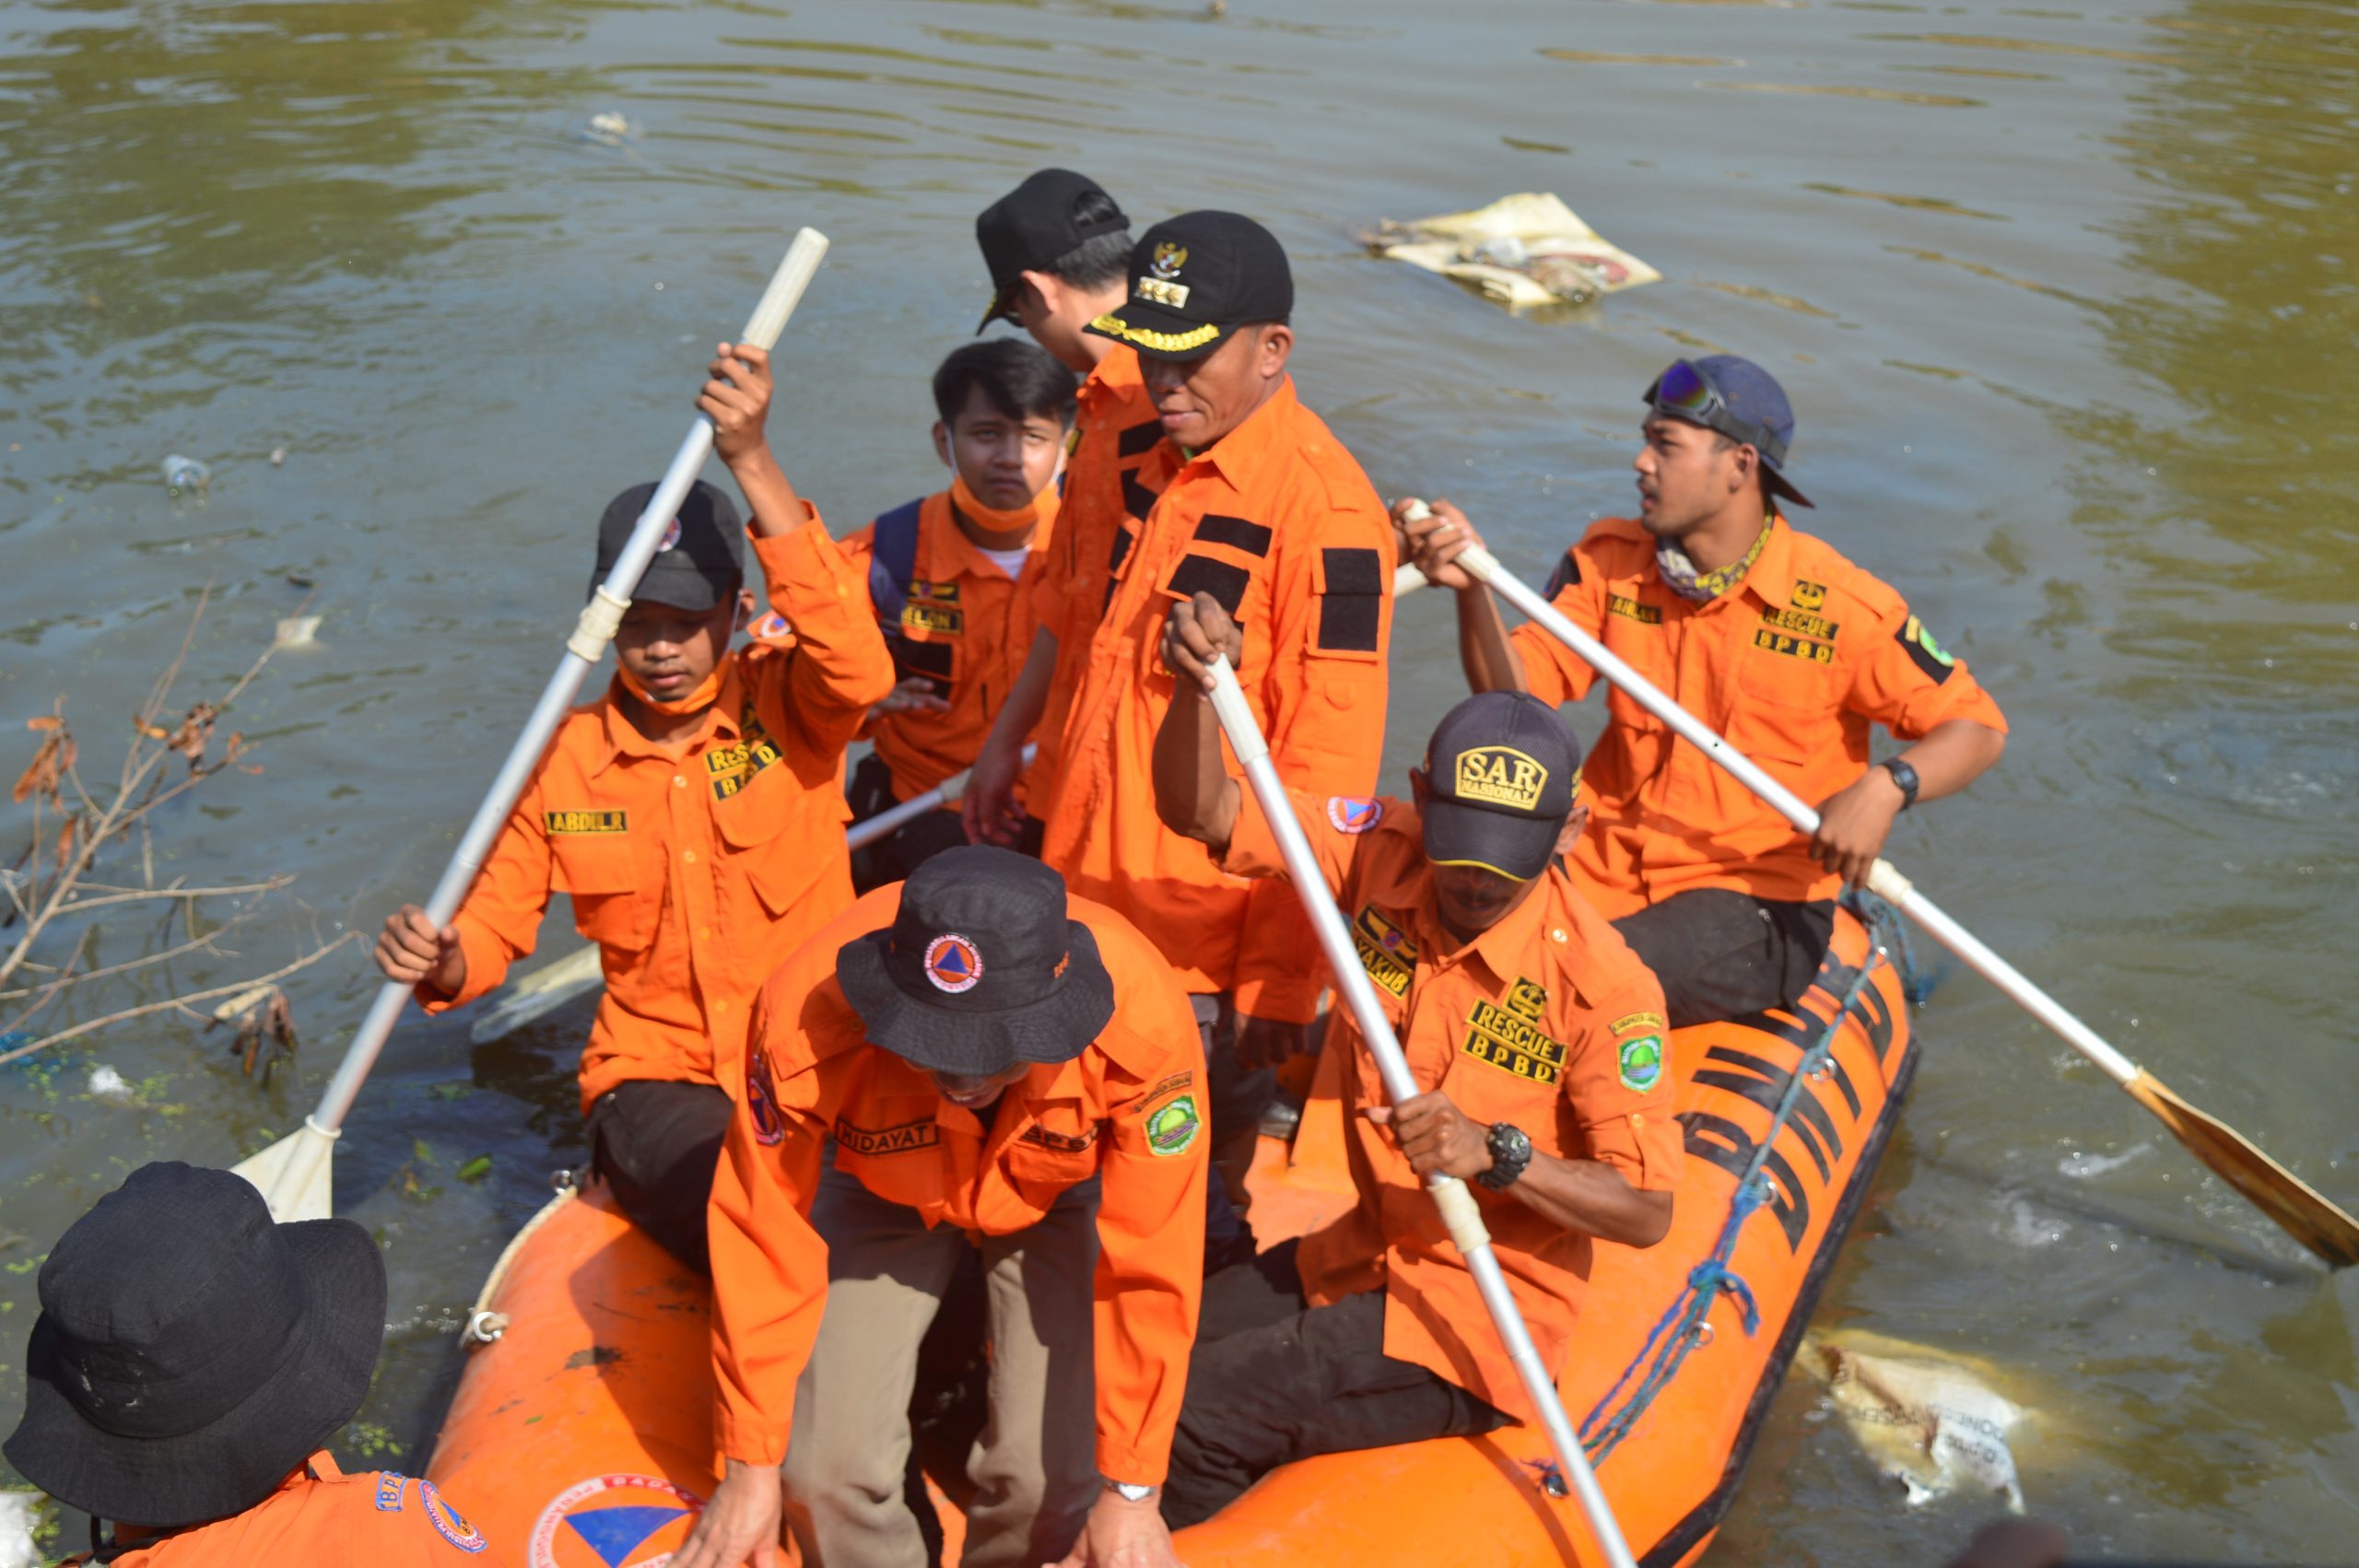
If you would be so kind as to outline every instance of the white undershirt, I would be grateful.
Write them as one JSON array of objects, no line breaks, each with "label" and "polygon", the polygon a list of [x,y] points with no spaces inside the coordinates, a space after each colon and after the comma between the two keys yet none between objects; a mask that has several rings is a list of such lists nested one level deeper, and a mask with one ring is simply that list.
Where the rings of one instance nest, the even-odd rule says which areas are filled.
[{"label": "white undershirt", "polygon": [[1031,552],[1028,545],[1010,550],[994,550],[977,547],[979,552],[996,566],[1009,578],[1014,579],[1020,576]]}]

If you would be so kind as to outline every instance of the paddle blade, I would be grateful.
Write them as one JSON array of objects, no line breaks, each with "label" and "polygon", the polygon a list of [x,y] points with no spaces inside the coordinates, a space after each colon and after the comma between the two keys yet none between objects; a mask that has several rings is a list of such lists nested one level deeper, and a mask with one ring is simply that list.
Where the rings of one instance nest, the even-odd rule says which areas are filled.
[{"label": "paddle blade", "polygon": [[233,1173],[248,1180],[262,1193],[276,1223],[328,1219],[332,1211],[330,1160],[336,1136],[322,1131],[307,1118],[302,1128],[233,1167]]},{"label": "paddle blade", "polygon": [[2339,1268],[2359,1263],[2359,1222],[2272,1160],[2231,1128],[2188,1103],[2149,1073],[2142,1071],[2122,1087],[2162,1121],[2185,1147],[2330,1267]]}]

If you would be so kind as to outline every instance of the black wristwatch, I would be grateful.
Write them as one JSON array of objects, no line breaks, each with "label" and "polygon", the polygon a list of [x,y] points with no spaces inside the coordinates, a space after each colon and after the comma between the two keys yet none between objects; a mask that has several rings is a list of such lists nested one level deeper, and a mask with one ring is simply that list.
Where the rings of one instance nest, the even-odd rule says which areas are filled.
[{"label": "black wristwatch", "polygon": [[1532,1157],[1532,1148],[1530,1139],[1524,1132],[1510,1123],[1499,1122],[1491,1126],[1486,1140],[1486,1147],[1492,1160],[1491,1168],[1475,1176],[1474,1180],[1493,1191],[1505,1190],[1522,1176]]},{"label": "black wristwatch", "polygon": [[1895,756],[1876,765],[1887,771],[1903,794],[1901,810],[1905,811],[1916,803],[1920,785],[1919,777],[1910,764]]}]

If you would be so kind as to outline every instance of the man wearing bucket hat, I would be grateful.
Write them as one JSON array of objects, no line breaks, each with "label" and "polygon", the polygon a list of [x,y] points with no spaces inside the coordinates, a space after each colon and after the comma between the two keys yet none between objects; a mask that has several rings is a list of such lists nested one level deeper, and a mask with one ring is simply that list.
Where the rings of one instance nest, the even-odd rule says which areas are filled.
[{"label": "man wearing bucket hat", "polygon": [[[1164,614],[1174,600],[1207,591],[1250,630],[1238,674],[1287,780],[1320,795],[1367,792],[1377,780],[1386,702],[1394,542],[1381,506],[1358,465],[1320,418],[1298,401],[1289,373],[1295,288],[1286,252],[1268,228],[1239,214],[1203,210],[1154,226],[1133,251],[1128,297],[1089,325],[1091,333],[1137,351],[1160,427],[1138,433],[1139,465],[1125,476],[1126,511],[1104,574],[1074,589],[1104,608],[1083,649],[1062,649],[1058,678],[1078,683],[1038,799],[1048,825],[1042,855],[1079,892],[1120,909],[1163,949],[1191,995],[1206,1041],[1215,1161],[1231,1198],[1242,1199],[1260,1118],[1276,1094],[1270,1065],[1300,1049],[1324,978],[1308,925],[1290,893],[1227,877],[1160,822],[1154,806],[1149,750],[1173,686],[1156,654]],[[968,795],[969,831],[992,831],[1000,769],[979,764]],[[1003,723],[983,749],[1005,761],[1023,739]]]},{"label": "man wearing bucket hat", "polygon": [[[1557,858],[1581,833],[1578,745],[1549,706],[1519,693],[1471,696],[1442,718],[1411,781],[1411,799],[1287,793],[1333,897],[1423,1094],[1394,1107],[1348,1011],[1332,1013],[1320,1082],[1296,1142],[1296,1164],[1340,1164],[1359,1200],[1321,1230],[1209,1277],[1167,1491],[1166,1517],[1177,1528],[1207,1517],[1274,1466],[1314,1455],[1485,1431],[1534,1414],[1470,1273],[1437,1221],[1424,1181],[1438,1171],[1472,1182],[1503,1270],[1545,1365],[1561,1369],[1590,1272],[1594,1238],[1649,1247],[1668,1234],[1681,1148],[1661,989],[1620,937],[1579,895]],[[1216,602],[1204,597],[1173,607],[1161,652],[1180,685],[1156,741],[1156,802],[1173,829],[1205,845],[1227,872],[1275,880],[1286,874],[1277,838],[1257,799],[1228,776],[1203,671],[1216,651],[1235,660],[1241,636]]]},{"label": "man wearing bucket hat", "polygon": [[[1865,879],[1901,810],[1963,790],[2000,758],[2007,725],[1995,702],[1887,585],[1784,519],[1780,503],[1811,506],[1786,473],[1795,419],[1778,382],[1753,362],[1724,354],[1674,362],[1646,390],[1637,518],[1599,521],[1562,558],[1547,588],[1555,606],[1821,813],[1816,837],[1803,838],[1768,804],[1618,692],[1585,775],[1597,808],[1573,862],[1583,889],[1662,979],[1673,1027],[1789,1005],[1812,983],[1831,937],[1837,893]],[[1454,562],[1477,538],[1461,512],[1444,501],[1413,523],[1406,500],[1395,506],[1410,555],[1432,582],[1457,590],[1461,657],[1474,690],[1526,690],[1552,704],[1583,697],[1596,677],[1587,663],[1535,625],[1507,634],[1490,593]],[[1870,726],[1877,722],[1910,745],[1870,767]]]},{"label": "man wearing bucket hat", "polygon": [[1201,1054],[1187,999],[1157,951],[1118,914],[1068,893],[1055,872],[1005,848],[969,846],[930,858],[905,883],[876,890],[800,950],[764,987],[711,1208],[718,1438],[728,1473],[674,1568],[769,1564],[782,1513],[809,1562],[921,1566],[926,1550],[902,1492],[918,1347],[964,1254],[980,1252],[989,1300],[991,1420],[971,1458],[964,1563],[1172,1564],[1158,1504],[1201,1289],[1206,1163]]},{"label": "man wearing bucket hat", "polygon": [[499,1562],[483,1539],[428,1482],[385,1471],[345,1476],[323,1447],[358,1410],[370,1386],[385,1326],[386,1278],[378,1248],[363,1226],[340,1218],[275,1225],[260,1195],[242,1176],[174,1163],[145,1164],[67,1230],[39,1271],[41,1306],[26,1357],[26,1410],[4,1453],[27,1480],[92,1518],[93,1562],[165,1568],[335,1562],[370,1568],[446,1568]]},{"label": "man wearing bucket hat", "polygon": [[[698,480],[637,588],[616,640],[616,672],[611,688],[565,720],[454,921],[438,932],[415,905],[388,917],[375,955],[388,977],[412,983],[429,1014],[468,1003],[499,985],[515,961],[530,954],[550,896],[569,893],[577,930],[600,947],[606,987],[579,1069],[594,1166],[628,1216],[687,1264],[703,1270],[706,1195],[732,1104],[721,1082],[736,1075],[749,1004],[762,977],[852,900],[839,779],[844,751],[895,680],[891,655],[868,611],[862,576],[780,471],[762,431],[772,387],[766,352],[725,344],[698,405],[715,423],[715,445],[752,505],[751,533],[772,607],[750,647],[730,648],[752,604],[742,587],[745,531],[727,495]],[[655,486],[641,484],[614,498],[601,520],[594,586],[616,561]]]}]

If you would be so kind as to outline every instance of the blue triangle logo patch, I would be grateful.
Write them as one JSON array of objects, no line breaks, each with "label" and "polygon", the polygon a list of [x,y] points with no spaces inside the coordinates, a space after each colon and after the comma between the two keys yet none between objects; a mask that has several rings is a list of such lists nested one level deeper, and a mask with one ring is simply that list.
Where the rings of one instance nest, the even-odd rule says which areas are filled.
[{"label": "blue triangle logo patch", "polygon": [[620,1505],[576,1512],[567,1515],[565,1522],[587,1543],[610,1568],[620,1568],[630,1552],[663,1527],[690,1511],[678,1506]]}]

